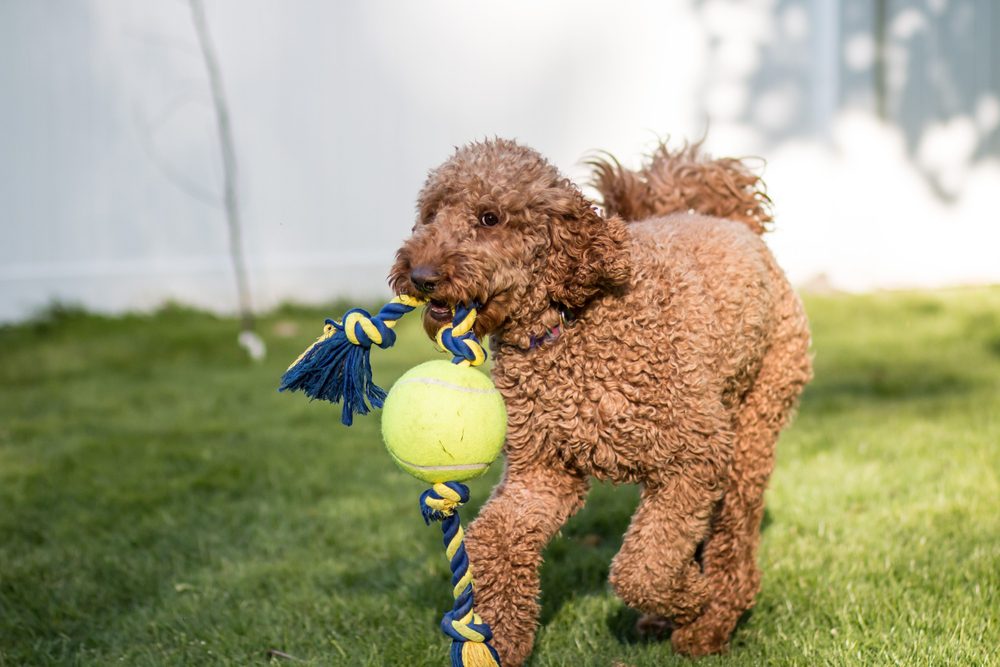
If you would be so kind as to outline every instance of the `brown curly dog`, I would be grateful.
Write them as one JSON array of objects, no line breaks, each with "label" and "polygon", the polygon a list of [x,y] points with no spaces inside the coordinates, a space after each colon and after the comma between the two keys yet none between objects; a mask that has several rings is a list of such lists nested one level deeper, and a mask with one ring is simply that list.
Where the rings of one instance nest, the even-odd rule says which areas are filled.
[{"label": "brown curly dog", "polygon": [[466,544],[476,580],[476,607],[495,632],[495,645],[506,667],[520,666],[530,654],[537,624],[540,556],[548,541],[584,502],[590,478],[641,485],[641,501],[611,567],[610,580],[617,594],[654,624],[673,628],[671,643],[681,654],[700,655],[725,651],[740,615],[752,605],[761,583],[756,558],[765,487],[773,467],[775,442],[811,373],[808,324],[799,301],[760,237],[771,217],[758,178],[736,159],[706,160],[694,146],[674,153],[662,145],[638,172],[627,171],[613,159],[593,161],[595,186],[603,195],[604,215],[537,152],[504,139],[466,145],[430,174],[419,199],[419,217],[412,234],[399,251],[389,279],[396,291],[433,299],[423,315],[429,333],[449,321],[451,304],[479,301],[478,335],[490,335],[495,383],[506,399],[509,420],[504,477],[468,531]]}]

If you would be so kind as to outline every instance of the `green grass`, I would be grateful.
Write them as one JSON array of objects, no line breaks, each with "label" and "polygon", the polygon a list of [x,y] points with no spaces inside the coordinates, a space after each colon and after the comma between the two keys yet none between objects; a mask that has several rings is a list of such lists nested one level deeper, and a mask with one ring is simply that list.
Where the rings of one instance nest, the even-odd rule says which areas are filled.
[{"label": "green grass", "polygon": [[[260,327],[271,349],[267,363],[254,365],[235,346],[234,322],[171,306],[150,317],[103,318],[62,308],[26,325],[0,329],[0,664],[263,665],[274,648],[314,665],[445,665],[447,644],[435,626],[449,603],[448,572],[437,529],[423,526],[415,502],[423,486],[395,469],[380,445],[377,417],[360,418],[350,430],[339,425],[337,408],[274,392],[283,368],[319,330],[324,312],[287,308],[264,319]],[[705,660],[698,665],[825,664],[970,665],[998,663],[1000,611],[1000,288],[813,298],[807,301],[815,332],[816,379],[805,395],[798,419],[781,440],[760,555],[766,579],[757,607],[738,631],[730,656]],[[636,616],[611,594],[605,576],[637,498],[635,488],[595,487],[585,508],[549,546],[543,571],[542,623],[531,665],[681,665],[667,643],[642,643],[632,631]],[[375,354],[382,383],[435,352],[411,320],[402,325],[400,348]],[[499,474],[474,482],[470,518]]]}]

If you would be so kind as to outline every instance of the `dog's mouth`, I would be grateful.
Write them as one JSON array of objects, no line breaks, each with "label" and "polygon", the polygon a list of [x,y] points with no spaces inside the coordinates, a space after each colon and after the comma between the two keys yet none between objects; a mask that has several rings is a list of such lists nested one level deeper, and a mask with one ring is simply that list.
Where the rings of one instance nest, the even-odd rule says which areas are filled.
[{"label": "dog's mouth", "polygon": [[449,295],[435,295],[427,301],[424,307],[422,319],[426,333],[433,340],[442,327],[453,323],[455,306],[461,304],[476,303],[478,307],[474,330],[475,334],[481,338],[494,332],[504,319],[505,289],[498,292],[484,294],[482,293],[460,297]]},{"label": "dog's mouth", "polygon": [[426,312],[430,318],[437,322],[444,323],[450,323],[453,317],[452,308],[447,302],[440,300],[431,300],[426,307]]},{"label": "dog's mouth", "polygon": [[[441,325],[452,323],[454,316],[454,309],[457,304],[449,300],[436,298],[428,301],[425,307],[425,313],[428,318],[434,322]],[[487,310],[493,300],[492,295],[483,299],[482,297],[474,298],[473,303],[478,303],[478,312],[481,317]]]}]

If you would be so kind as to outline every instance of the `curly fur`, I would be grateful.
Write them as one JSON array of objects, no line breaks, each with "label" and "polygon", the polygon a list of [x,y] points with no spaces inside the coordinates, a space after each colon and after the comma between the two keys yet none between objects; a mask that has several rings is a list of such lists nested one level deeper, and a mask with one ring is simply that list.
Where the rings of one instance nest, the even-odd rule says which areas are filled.
[{"label": "curly fur", "polygon": [[[642,485],[641,501],[611,568],[610,583],[626,603],[674,628],[671,639],[676,651],[693,656],[725,651],[739,616],[751,606],[761,583],[756,561],[765,486],[773,466],[775,442],[811,372],[808,326],[801,305],[759,235],[771,218],[761,184],[739,160],[703,160],[696,146],[673,153],[661,146],[638,173],[625,170],[613,159],[595,162],[595,181],[604,198],[605,216],[536,152],[504,139],[466,145],[430,174],[419,198],[419,217],[411,237],[401,246],[389,280],[397,292],[417,294],[410,272],[418,266],[435,275],[429,298],[441,306],[474,299],[483,304],[476,333],[491,335],[494,380],[506,399],[509,420],[504,477],[468,531],[466,544],[477,581],[477,610],[493,626],[496,646],[506,666],[520,666],[531,652],[537,620],[541,553],[548,541],[584,502],[590,478]],[[577,314],[557,339],[539,347],[530,342],[560,322],[561,310]],[[424,316],[429,333],[440,327],[441,309],[428,308]],[[500,224],[485,227],[479,220],[486,211],[497,214]]]}]

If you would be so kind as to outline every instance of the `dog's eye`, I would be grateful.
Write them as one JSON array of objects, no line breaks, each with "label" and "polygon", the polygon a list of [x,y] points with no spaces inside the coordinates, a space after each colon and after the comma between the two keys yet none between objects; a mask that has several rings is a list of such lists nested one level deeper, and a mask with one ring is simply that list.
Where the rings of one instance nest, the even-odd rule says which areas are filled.
[{"label": "dog's eye", "polygon": [[491,227],[499,224],[500,220],[499,216],[493,212],[489,211],[482,213],[479,217],[479,221],[482,226]]}]

